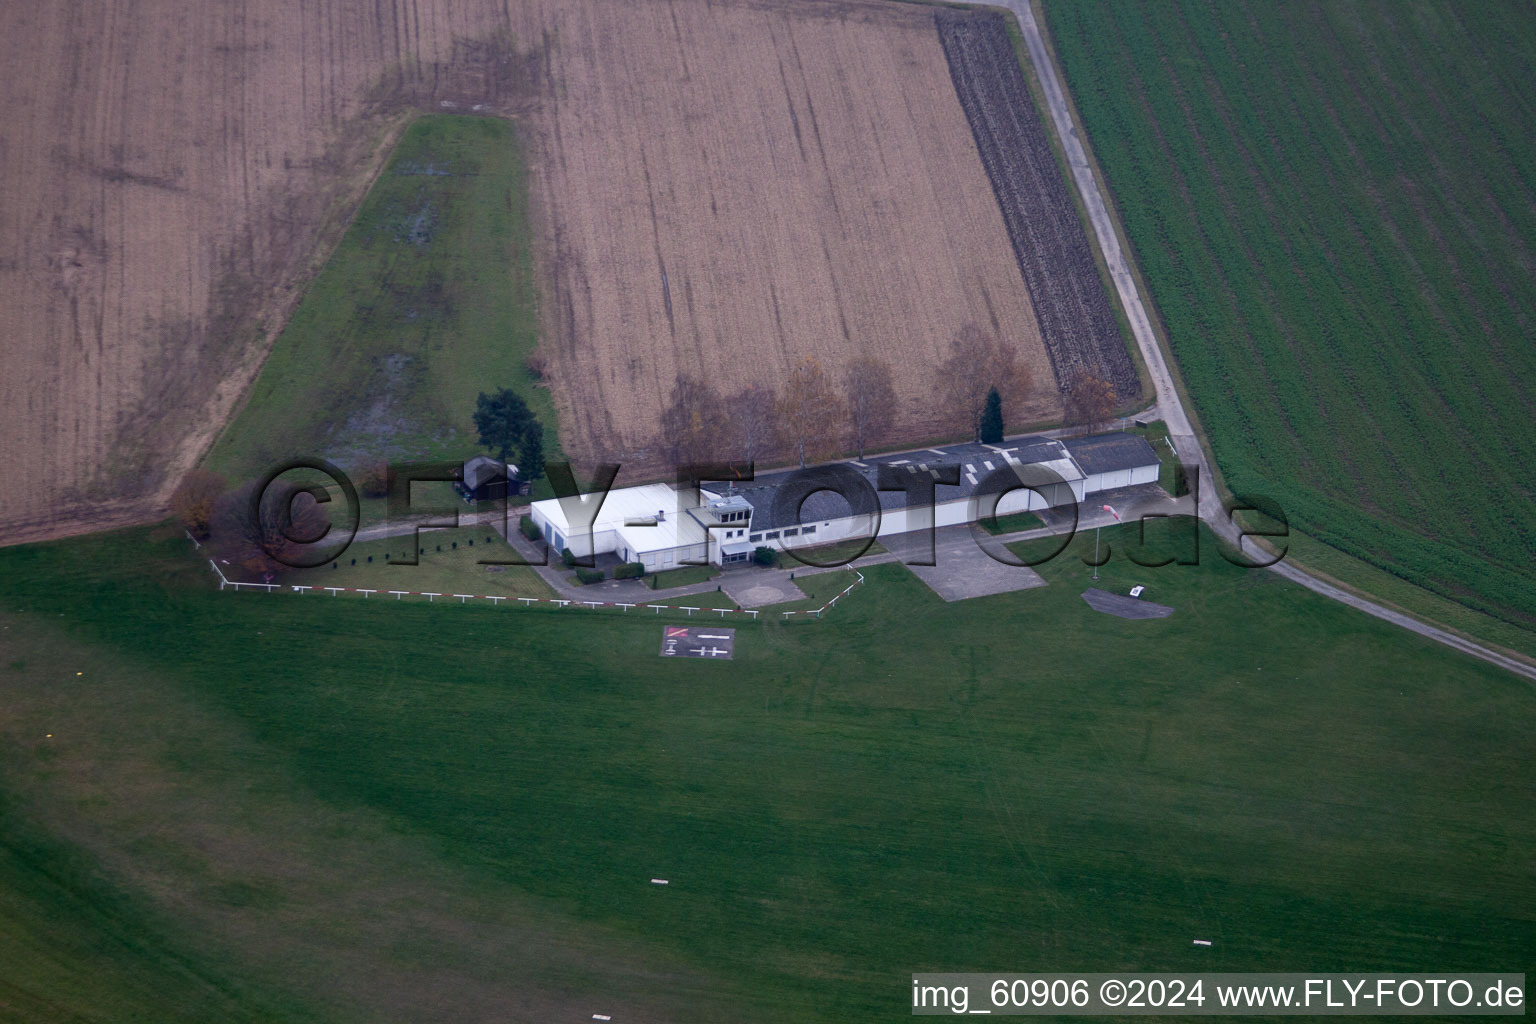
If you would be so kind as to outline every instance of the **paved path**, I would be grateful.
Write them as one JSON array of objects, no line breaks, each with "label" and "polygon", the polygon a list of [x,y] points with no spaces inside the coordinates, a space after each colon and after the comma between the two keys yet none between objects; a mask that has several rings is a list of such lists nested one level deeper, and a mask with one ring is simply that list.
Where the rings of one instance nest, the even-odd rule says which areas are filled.
[{"label": "paved path", "polygon": [[[1183,461],[1197,465],[1200,475],[1198,514],[1223,540],[1241,546],[1240,531],[1226,511],[1212,481],[1210,457],[1198,440],[1174,383],[1168,364],[1153,332],[1146,309],[1095,178],[1084,143],[1067,104],[1062,79],[1048,51],[1028,0],[988,0],[989,5],[1006,7],[1016,16],[1076,185],[1155,390],[1157,408]],[[1536,666],[1501,653],[1316,578],[1296,565],[1283,561],[1273,566],[1272,571],[1313,591],[1535,681]]]}]

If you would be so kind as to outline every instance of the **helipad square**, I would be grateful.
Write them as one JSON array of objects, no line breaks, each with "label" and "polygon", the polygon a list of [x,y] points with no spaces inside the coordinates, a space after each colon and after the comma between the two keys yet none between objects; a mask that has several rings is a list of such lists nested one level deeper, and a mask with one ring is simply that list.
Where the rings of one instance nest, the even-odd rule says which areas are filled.
[{"label": "helipad square", "polygon": [[660,653],[662,657],[683,657],[693,659],[732,659],[734,643],[734,629],[715,626],[682,626],[668,625],[663,627],[663,635]]}]

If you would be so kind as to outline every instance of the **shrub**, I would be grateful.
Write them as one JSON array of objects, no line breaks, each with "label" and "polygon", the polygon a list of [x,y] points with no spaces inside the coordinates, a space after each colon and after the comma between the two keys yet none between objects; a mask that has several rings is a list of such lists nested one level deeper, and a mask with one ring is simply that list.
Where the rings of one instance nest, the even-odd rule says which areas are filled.
[{"label": "shrub", "polygon": [[753,557],[753,562],[760,566],[772,566],[776,565],[778,561],[777,552],[773,548],[766,546],[759,546],[754,550]]},{"label": "shrub", "polygon": [[210,536],[215,506],[221,495],[228,489],[224,477],[210,471],[193,469],[181,482],[173,493],[171,499],[171,507],[181,522],[191,534],[200,539],[206,539]]},{"label": "shrub", "polygon": [[584,585],[597,583],[603,581],[606,575],[603,570],[597,569],[577,568],[575,574],[578,581]]},{"label": "shrub", "polygon": [[613,570],[613,579],[636,579],[645,575],[645,566],[642,562],[625,563]]},{"label": "shrub", "polygon": [[376,463],[367,467],[363,472],[359,481],[358,489],[362,496],[370,498],[381,498],[386,496],[388,492],[388,472],[387,465],[383,463]]},{"label": "shrub", "polygon": [[537,541],[541,539],[541,532],[531,516],[525,514],[521,516],[519,527],[521,532],[528,540]]},{"label": "shrub", "polygon": [[1184,466],[1181,462],[1174,465],[1173,478],[1174,488],[1173,497],[1181,497],[1189,494],[1189,487]]},{"label": "shrub", "polygon": [[571,550],[567,547],[562,549],[560,557],[563,564],[566,568],[574,567],[576,563],[576,558]]}]

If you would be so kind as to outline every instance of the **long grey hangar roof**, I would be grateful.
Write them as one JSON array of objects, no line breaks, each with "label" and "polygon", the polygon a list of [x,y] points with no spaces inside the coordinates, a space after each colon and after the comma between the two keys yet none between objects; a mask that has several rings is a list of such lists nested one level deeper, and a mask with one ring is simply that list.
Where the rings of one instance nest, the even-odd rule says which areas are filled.
[{"label": "long grey hangar roof", "polygon": [[[1051,438],[1033,436],[1010,440],[998,445],[968,443],[846,461],[799,471],[775,471],[735,485],[730,490],[753,504],[752,531],[757,532],[872,513],[876,499],[882,512],[907,507],[907,490],[879,490],[880,467],[887,465],[899,481],[906,475],[927,474],[935,480],[934,499],[937,503],[966,499],[983,490],[994,492],[1012,484],[1015,474],[995,475],[1008,468],[1040,467],[1035,473],[1048,469],[1062,481],[1074,481],[1103,470],[1082,468],[1067,443]],[[867,482],[869,488],[845,487],[854,504],[828,489],[817,489],[815,484],[854,483],[855,476]],[[1157,457],[1141,438],[1128,435],[1106,435],[1111,438],[1123,436],[1139,443],[1142,459],[1132,465],[1156,464]],[[797,517],[792,503],[784,496],[798,497],[809,491]],[[1119,450],[1122,458],[1131,458],[1135,446]],[[934,475],[958,480],[958,484],[939,483]],[[707,484],[708,489],[724,491],[726,484]],[[802,471],[808,475],[797,486],[795,477]]]},{"label": "long grey hangar roof", "polygon": [[1067,439],[1063,443],[1086,474],[1091,475],[1125,470],[1158,463],[1158,456],[1143,436],[1124,433],[1111,433],[1097,436]]}]

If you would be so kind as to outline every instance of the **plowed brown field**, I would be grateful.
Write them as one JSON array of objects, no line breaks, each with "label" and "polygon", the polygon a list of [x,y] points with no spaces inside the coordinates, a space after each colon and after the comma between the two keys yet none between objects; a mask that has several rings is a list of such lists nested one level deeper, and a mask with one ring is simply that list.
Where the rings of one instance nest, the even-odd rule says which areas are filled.
[{"label": "plowed brown field", "polygon": [[814,352],[833,368],[863,352],[890,359],[904,409],[890,436],[915,437],[934,431],[927,384],[955,330],[973,320],[1016,343],[1038,386],[1016,421],[1057,411],[1056,387],[1000,215],[950,80],[930,9],[899,4],[623,2],[537,3],[318,0],[314,3],[4,5],[0,31],[0,310],[8,334],[0,351],[0,455],[10,476],[0,495],[0,543],[125,523],[158,513],[180,472],[195,461],[247,388],[276,329],[362,194],[391,136],[412,110],[469,109],[518,116],[527,129],[550,370],[567,449],[578,458],[654,458],[657,413],[678,370],[704,374],[723,387],[778,382],[798,356]]},{"label": "plowed brown field", "polygon": [[587,5],[560,18],[557,79],[539,117],[541,157],[534,164],[534,207],[546,220],[545,262],[553,283],[545,311],[546,339],[567,448],[575,456],[647,463],[655,458],[657,415],[679,371],[707,378],[725,390],[751,382],[777,386],[800,357],[813,353],[834,370],[858,354],[877,353],[892,364],[901,411],[887,438],[919,439],[942,430],[931,381],[956,331],[970,319],[1018,344],[1038,383],[1031,408],[1009,410],[1015,420],[1054,412],[1055,383],[994,196],[951,81],[930,8],[905,5],[650,5],[624,9]]}]

